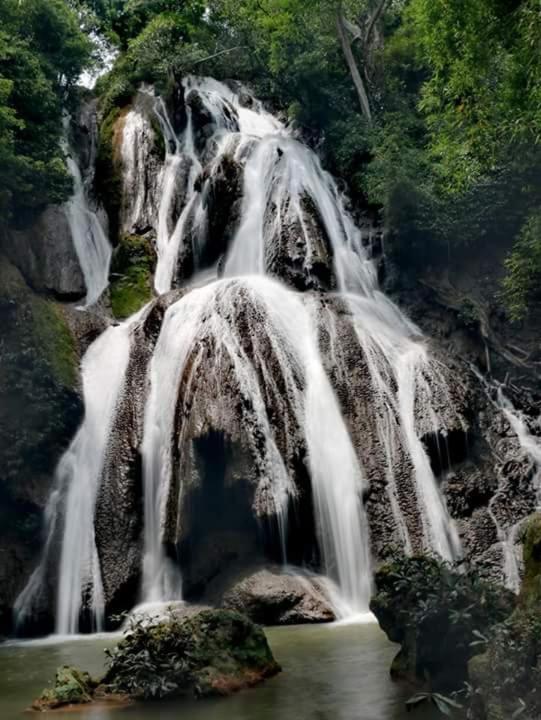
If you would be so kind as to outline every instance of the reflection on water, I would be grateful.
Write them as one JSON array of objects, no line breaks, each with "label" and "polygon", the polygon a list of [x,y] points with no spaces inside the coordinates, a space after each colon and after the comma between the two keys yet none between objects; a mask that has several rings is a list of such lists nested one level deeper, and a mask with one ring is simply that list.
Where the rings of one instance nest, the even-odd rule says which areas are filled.
[{"label": "reflection on water", "polygon": [[[388,670],[396,649],[375,624],[339,626],[312,626],[267,629],[267,635],[275,656],[284,669],[281,674],[256,688],[244,691],[226,699],[148,705],[111,711],[93,710],[82,713],[61,712],[60,720],[114,720],[177,720],[181,717],[190,720],[406,720],[432,720],[436,717],[423,710],[408,715],[403,707],[410,690],[390,681]],[[23,720],[23,711],[53,677],[56,666],[71,663],[98,675],[103,666],[103,648],[115,644],[115,639],[103,636],[55,644],[34,644],[3,646],[0,650],[0,719],[5,720]]]}]

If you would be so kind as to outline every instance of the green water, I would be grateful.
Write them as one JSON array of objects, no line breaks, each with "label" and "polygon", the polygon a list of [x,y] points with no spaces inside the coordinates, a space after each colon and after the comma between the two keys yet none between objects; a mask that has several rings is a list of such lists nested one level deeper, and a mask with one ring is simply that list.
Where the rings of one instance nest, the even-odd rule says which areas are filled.
[{"label": "green water", "polygon": [[[338,626],[306,626],[290,628],[273,628],[266,631],[274,655],[283,668],[281,674],[257,687],[224,699],[145,705],[113,710],[94,709],[76,713],[66,712],[51,714],[61,720],[114,720],[256,720],[406,720],[433,720],[435,716],[426,711],[405,713],[404,701],[412,692],[389,679],[388,669],[397,647],[388,641],[376,624]],[[57,666],[64,664],[76,665],[98,675],[103,666],[103,647],[114,645],[115,639],[94,637],[61,643],[10,645],[0,647],[0,720],[19,720],[30,717],[22,712],[51,680]]]}]

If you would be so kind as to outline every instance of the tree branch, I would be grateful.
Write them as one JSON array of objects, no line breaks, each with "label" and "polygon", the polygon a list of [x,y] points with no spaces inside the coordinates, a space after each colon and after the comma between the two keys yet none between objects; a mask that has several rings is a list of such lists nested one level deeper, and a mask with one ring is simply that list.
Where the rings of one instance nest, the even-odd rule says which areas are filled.
[{"label": "tree branch", "polygon": [[336,19],[338,34],[339,38],[345,58],[355,87],[357,92],[362,111],[368,123],[372,125],[372,116],[368,96],[353,53],[350,42],[346,34],[346,29],[344,23],[344,17],[340,7],[337,13]]},{"label": "tree branch", "polygon": [[204,58],[198,60],[193,63],[193,65],[197,65],[202,63],[213,59],[228,53],[236,51],[242,49],[247,49],[247,46],[237,46],[235,47],[226,49],[213,54]]},{"label": "tree branch", "polygon": [[369,21],[365,34],[364,41],[367,45],[376,24],[381,16],[389,0],[380,0],[380,2]]}]

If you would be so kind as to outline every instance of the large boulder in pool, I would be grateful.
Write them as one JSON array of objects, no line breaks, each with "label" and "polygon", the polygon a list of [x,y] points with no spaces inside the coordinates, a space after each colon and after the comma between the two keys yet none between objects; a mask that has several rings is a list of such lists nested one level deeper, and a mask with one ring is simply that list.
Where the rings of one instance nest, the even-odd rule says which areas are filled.
[{"label": "large boulder in pool", "polygon": [[54,686],[45,690],[39,698],[33,702],[31,709],[41,711],[57,709],[64,706],[88,704],[92,702],[94,691],[98,683],[92,679],[88,673],[73,667],[67,666],[63,666],[57,669]]},{"label": "large boulder in pool", "polygon": [[86,673],[74,668],[64,667],[57,671],[54,687],[46,690],[32,705],[32,709],[40,711],[53,710],[66,706],[84,709],[92,705],[107,706],[124,705],[134,700],[156,700],[169,698],[223,696],[254,685],[280,672],[280,668],[274,659],[262,629],[240,613],[227,610],[205,610],[191,616],[180,616],[172,610],[166,619],[158,621],[143,615],[135,616],[125,636],[112,651],[105,651],[109,657],[109,667],[104,677],[97,682]]},{"label": "large boulder in pool", "polygon": [[109,668],[102,682],[114,694],[124,694],[135,699],[153,699],[183,696],[202,697],[216,695],[226,695],[246,687],[252,686],[278,673],[281,669],[274,659],[262,629],[240,613],[226,610],[207,610],[190,617],[178,618],[172,612],[167,620],[154,623],[138,619],[126,636],[110,654]]},{"label": "large boulder in pool", "polygon": [[227,576],[224,590],[219,597],[210,598],[222,607],[238,611],[246,615],[255,622],[265,625],[283,625],[327,623],[336,619],[322,579],[284,572],[280,567],[266,567],[241,572],[234,576]]}]

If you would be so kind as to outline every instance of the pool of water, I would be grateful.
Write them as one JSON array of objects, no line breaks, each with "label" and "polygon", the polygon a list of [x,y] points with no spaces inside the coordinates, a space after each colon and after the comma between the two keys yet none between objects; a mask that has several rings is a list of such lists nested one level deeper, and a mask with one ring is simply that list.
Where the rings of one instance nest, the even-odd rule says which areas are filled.
[{"label": "pool of water", "polygon": [[[282,666],[284,672],[257,687],[223,699],[143,705],[113,710],[94,709],[74,713],[65,711],[51,714],[63,720],[115,720],[206,720],[406,720],[435,720],[436,716],[426,709],[406,714],[404,702],[411,693],[410,689],[391,681],[388,670],[397,646],[391,644],[376,624],[308,626],[266,629],[266,633],[276,659]],[[13,644],[0,646],[0,720],[19,720],[30,717],[24,711],[54,677],[55,668],[62,664],[76,665],[97,675],[102,670],[104,661],[103,649],[116,643],[116,638],[102,636],[59,642]]]}]

